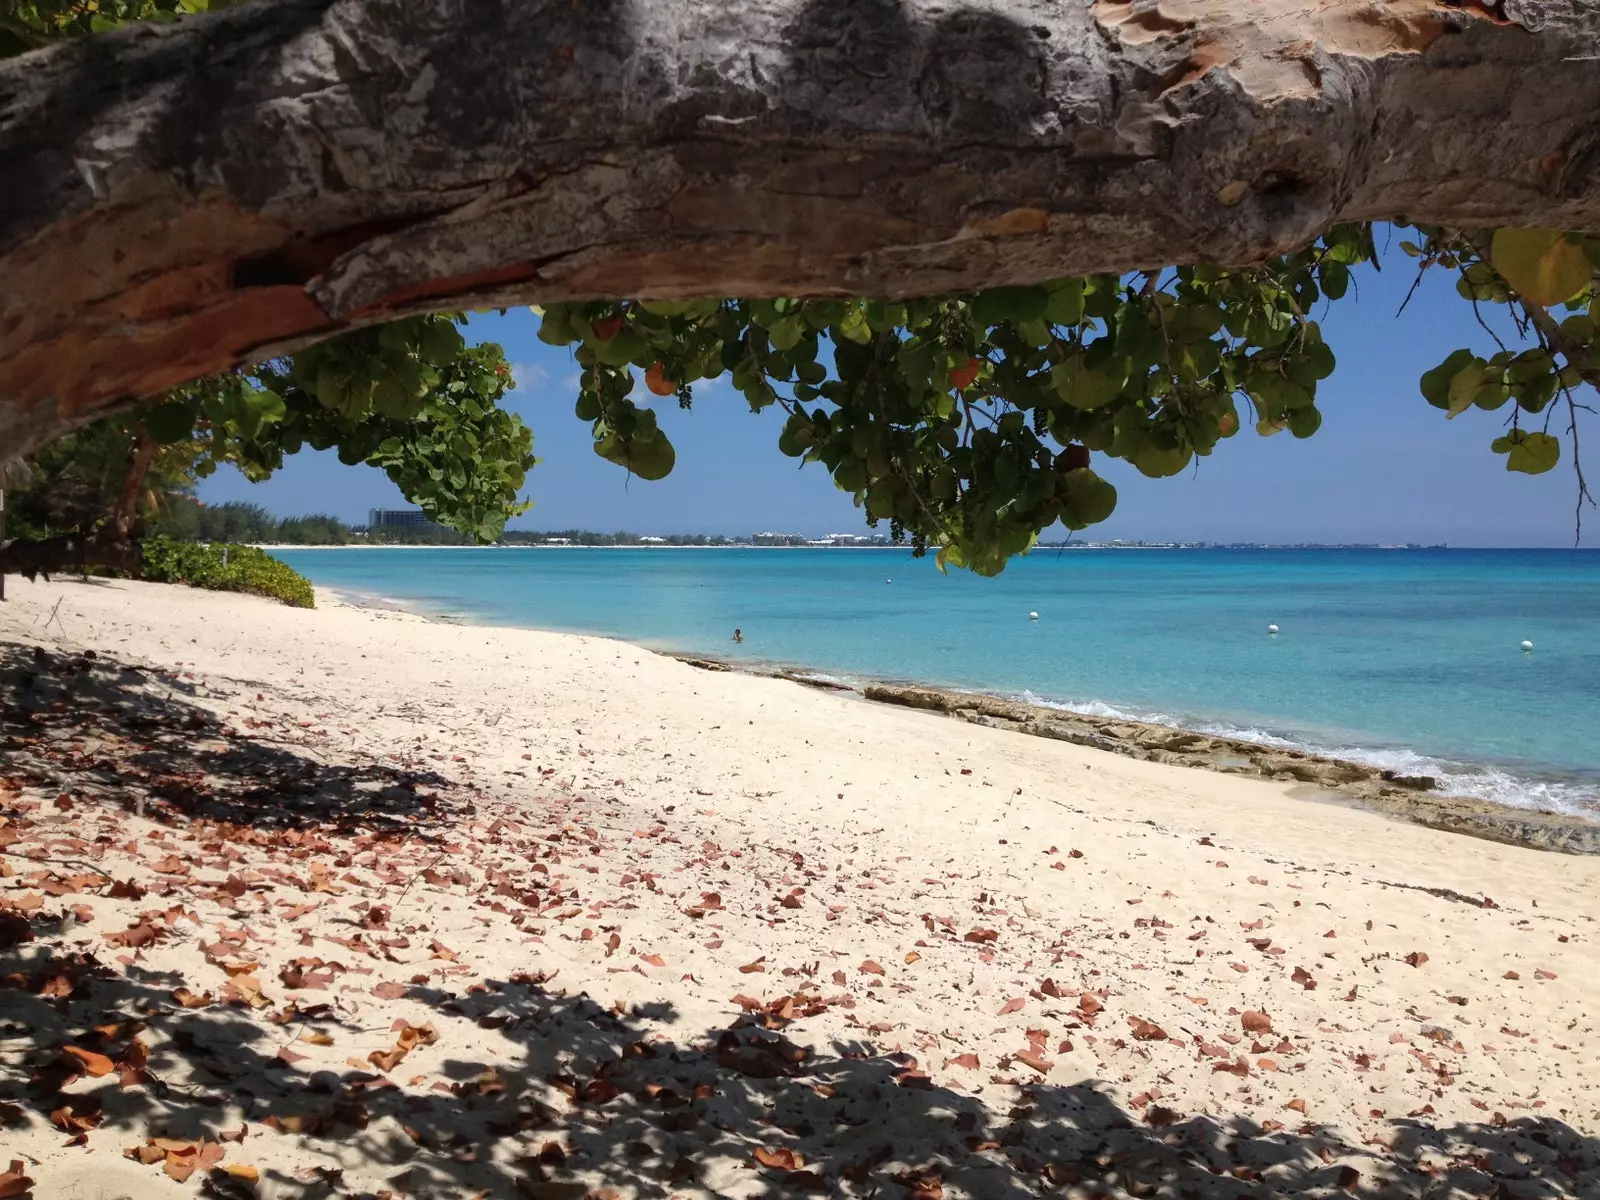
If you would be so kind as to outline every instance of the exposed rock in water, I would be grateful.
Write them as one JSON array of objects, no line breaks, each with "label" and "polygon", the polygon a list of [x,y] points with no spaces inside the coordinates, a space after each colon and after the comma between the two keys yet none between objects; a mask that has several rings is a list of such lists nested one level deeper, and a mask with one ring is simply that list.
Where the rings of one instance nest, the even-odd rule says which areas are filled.
[{"label": "exposed rock in water", "polygon": [[1429,791],[1434,790],[1439,786],[1436,777],[1423,775],[1406,775],[1387,770],[1382,773],[1382,779],[1397,786],[1422,791]]}]

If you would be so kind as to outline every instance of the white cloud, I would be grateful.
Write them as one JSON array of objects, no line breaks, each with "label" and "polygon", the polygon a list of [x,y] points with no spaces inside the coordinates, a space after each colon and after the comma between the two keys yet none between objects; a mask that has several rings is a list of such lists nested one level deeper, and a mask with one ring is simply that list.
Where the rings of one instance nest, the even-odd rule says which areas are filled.
[{"label": "white cloud", "polygon": [[515,382],[514,393],[530,392],[541,385],[549,383],[550,373],[540,364],[530,362],[512,363],[512,377]]}]

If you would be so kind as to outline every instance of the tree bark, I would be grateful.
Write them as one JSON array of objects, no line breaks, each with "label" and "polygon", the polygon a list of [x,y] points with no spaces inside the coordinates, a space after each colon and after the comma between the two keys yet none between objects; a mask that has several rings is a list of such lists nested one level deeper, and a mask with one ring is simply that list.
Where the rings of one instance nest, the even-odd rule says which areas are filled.
[{"label": "tree bark", "polygon": [[88,536],[77,534],[62,535],[35,541],[14,540],[0,543],[0,574],[20,574],[32,579],[39,575],[47,576],[72,571],[86,572],[92,568],[106,568],[125,571],[137,577],[142,567],[142,554],[138,543],[118,536],[110,529]]},{"label": "tree bark", "polygon": [[1197,261],[1247,263],[1305,242],[1335,220],[1402,218],[1441,224],[1600,228],[1600,7],[1582,0],[1071,0],[973,0],[964,7],[898,0],[276,0],[165,25],[136,26],[0,63],[0,459],[134,399],[356,325],[411,312],[597,296],[906,295]]},{"label": "tree bark", "polygon": [[143,422],[138,422],[133,431],[126,464],[112,516],[111,527],[118,542],[131,540],[138,517],[138,505],[151,464],[159,447],[147,433]]}]

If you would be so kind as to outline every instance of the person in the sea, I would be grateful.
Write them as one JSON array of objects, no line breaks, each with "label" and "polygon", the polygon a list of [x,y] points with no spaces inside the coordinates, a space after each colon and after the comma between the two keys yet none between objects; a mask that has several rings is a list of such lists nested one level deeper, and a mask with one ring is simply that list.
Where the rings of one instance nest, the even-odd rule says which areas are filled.
[{"label": "person in the sea", "polygon": [[736,628],[733,633],[732,641],[736,643],[742,643],[743,639],[741,629]]}]

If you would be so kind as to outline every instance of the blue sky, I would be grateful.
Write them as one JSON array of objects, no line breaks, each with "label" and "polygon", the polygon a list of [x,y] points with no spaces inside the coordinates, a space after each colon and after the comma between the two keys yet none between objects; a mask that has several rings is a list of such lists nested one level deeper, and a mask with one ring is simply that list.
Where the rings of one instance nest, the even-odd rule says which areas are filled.
[{"label": "blue sky", "polygon": [[[1339,364],[1318,391],[1325,422],[1315,438],[1297,442],[1286,432],[1264,440],[1247,428],[1179,477],[1151,481],[1117,461],[1096,456],[1095,465],[1120,490],[1117,512],[1088,537],[1222,541],[1419,542],[1471,546],[1572,546],[1575,490],[1567,445],[1558,469],[1539,478],[1508,473],[1489,447],[1506,414],[1471,410],[1451,422],[1421,399],[1417,378],[1460,345],[1492,353],[1493,345],[1443,271],[1431,271],[1402,315],[1395,315],[1415,275],[1412,262],[1391,249],[1383,273],[1362,267],[1348,296],[1316,313]],[[535,506],[514,527],[741,534],[757,530],[790,530],[811,534],[864,529],[864,517],[817,464],[802,469],[776,449],[783,416],[777,407],[755,415],[725,381],[697,384],[695,409],[683,414],[669,398],[656,409],[677,450],[677,467],[666,481],[637,481],[593,454],[588,426],[573,415],[577,372],[569,350],[537,341],[538,317],[522,309],[473,317],[468,337],[503,344],[519,385],[507,401],[533,429],[539,462],[526,487]],[[343,466],[333,454],[307,451],[291,459],[273,479],[254,486],[229,468],[201,484],[204,501],[251,500],[282,516],[318,511],[361,522],[370,507],[403,505],[399,491],[374,468]],[[1600,513],[1589,513],[1590,530],[1600,531]],[[1589,532],[1583,544],[1600,545],[1600,532]]]}]

